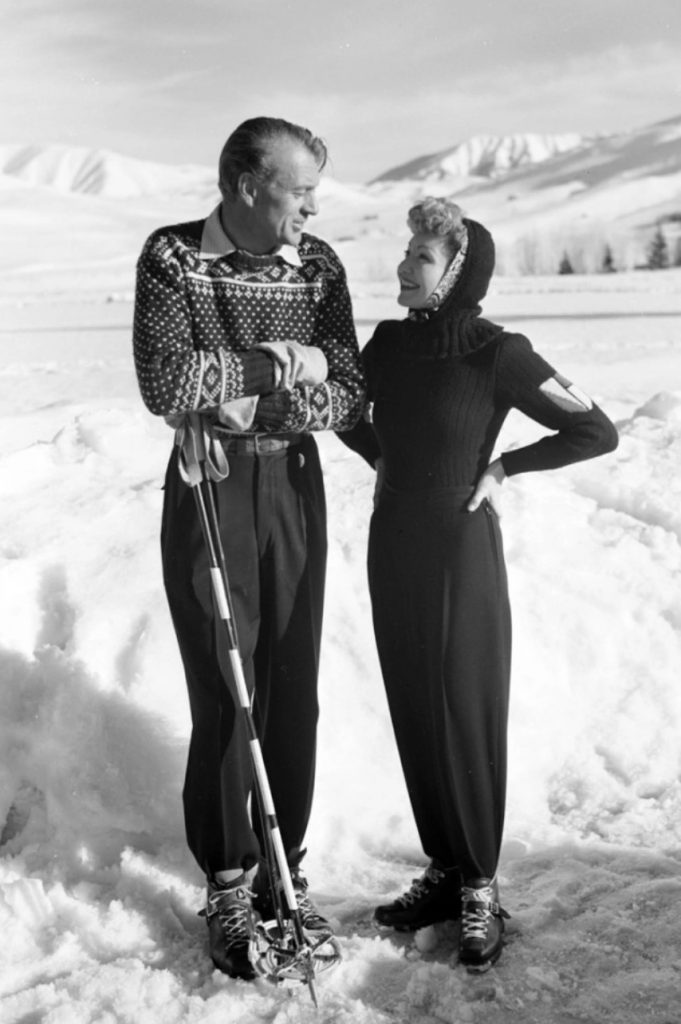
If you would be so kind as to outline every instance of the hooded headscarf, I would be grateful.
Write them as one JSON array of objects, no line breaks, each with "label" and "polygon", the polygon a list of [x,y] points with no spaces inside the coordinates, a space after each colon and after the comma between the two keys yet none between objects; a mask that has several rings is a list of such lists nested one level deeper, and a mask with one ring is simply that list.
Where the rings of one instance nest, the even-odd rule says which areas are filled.
[{"label": "hooded headscarf", "polygon": [[385,321],[378,325],[375,337],[378,342],[382,335],[391,337],[391,349],[396,355],[402,350],[411,357],[436,358],[448,358],[467,355],[495,339],[504,328],[480,317],[481,303],[488,289],[495,265],[495,249],[492,237],[484,226],[465,217],[466,239],[434,291],[438,303],[434,309],[412,311],[405,321]]}]

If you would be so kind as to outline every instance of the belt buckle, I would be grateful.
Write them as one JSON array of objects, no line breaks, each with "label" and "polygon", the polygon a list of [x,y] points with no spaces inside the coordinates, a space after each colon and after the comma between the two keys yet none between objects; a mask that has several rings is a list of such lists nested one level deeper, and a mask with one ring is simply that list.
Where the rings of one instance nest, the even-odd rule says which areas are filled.
[{"label": "belt buckle", "polygon": [[255,455],[265,454],[269,451],[273,450],[269,443],[272,439],[265,434],[258,434],[256,433],[253,438],[254,448]]}]

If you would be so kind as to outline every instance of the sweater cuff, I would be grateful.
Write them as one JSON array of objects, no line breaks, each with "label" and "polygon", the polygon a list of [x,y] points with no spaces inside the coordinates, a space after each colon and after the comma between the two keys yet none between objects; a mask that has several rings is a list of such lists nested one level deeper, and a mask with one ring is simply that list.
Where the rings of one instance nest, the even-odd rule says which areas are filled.
[{"label": "sweater cuff", "polygon": [[500,459],[505,475],[508,477],[522,473],[526,468],[523,464],[522,449],[506,452],[500,455]]},{"label": "sweater cuff", "polygon": [[249,351],[240,354],[243,368],[243,396],[249,396],[269,393],[274,388],[274,361],[269,355],[262,351]]},{"label": "sweater cuff", "polygon": [[381,454],[381,450],[372,425],[361,417],[352,429],[345,431],[336,431],[337,437],[349,448],[361,456],[372,468],[376,469],[376,463]]}]

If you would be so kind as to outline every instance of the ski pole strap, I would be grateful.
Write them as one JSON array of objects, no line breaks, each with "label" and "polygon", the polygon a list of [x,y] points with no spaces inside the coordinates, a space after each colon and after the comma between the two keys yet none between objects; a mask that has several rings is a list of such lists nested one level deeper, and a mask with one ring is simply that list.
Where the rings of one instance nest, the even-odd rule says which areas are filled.
[{"label": "ski pole strap", "polygon": [[205,477],[216,482],[226,479],[229,474],[229,464],[222,445],[212,434],[204,419],[197,413],[191,413],[184,416],[175,433],[175,442],[179,449],[179,472],[184,482],[192,488],[198,486]]}]

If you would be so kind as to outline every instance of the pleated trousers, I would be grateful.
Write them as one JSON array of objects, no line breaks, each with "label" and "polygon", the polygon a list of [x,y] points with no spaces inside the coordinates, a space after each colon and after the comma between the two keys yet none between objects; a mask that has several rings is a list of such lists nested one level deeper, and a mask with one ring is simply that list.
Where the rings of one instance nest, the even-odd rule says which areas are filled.
[{"label": "pleated trousers", "polygon": [[475,512],[465,511],[471,488],[404,493],[384,489],[371,523],[368,557],[369,581],[377,646],[395,735],[411,804],[425,854],[446,867],[458,866],[465,878],[495,876],[503,832],[507,767],[507,733],[511,648],[511,620],[501,534],[497,517],[487,501]]},{"label": "pleated trousers", "polygon": [[[317,690],[327,545],[324,488],[316,442],[308,435],[285,450],[264,454],[229,454],[230,475],[214,487],[245,680],[253,697],[253,711],[285,849],[292,854],[302,845],[310,814],[314,783],[318,709]],[[253,774],[243,713],[239,708],[229,661],[227,638],[215,610],[209,572],[209,562],[192,493],[179,476],[176,453],[172,454],[166,477],[161,543],[165,588],[185,671],[192,721],[192,728],[183,796],[187,841],[198,863],[207,874],[254,865],[263,850],[259,818],[251,804]]]}]

